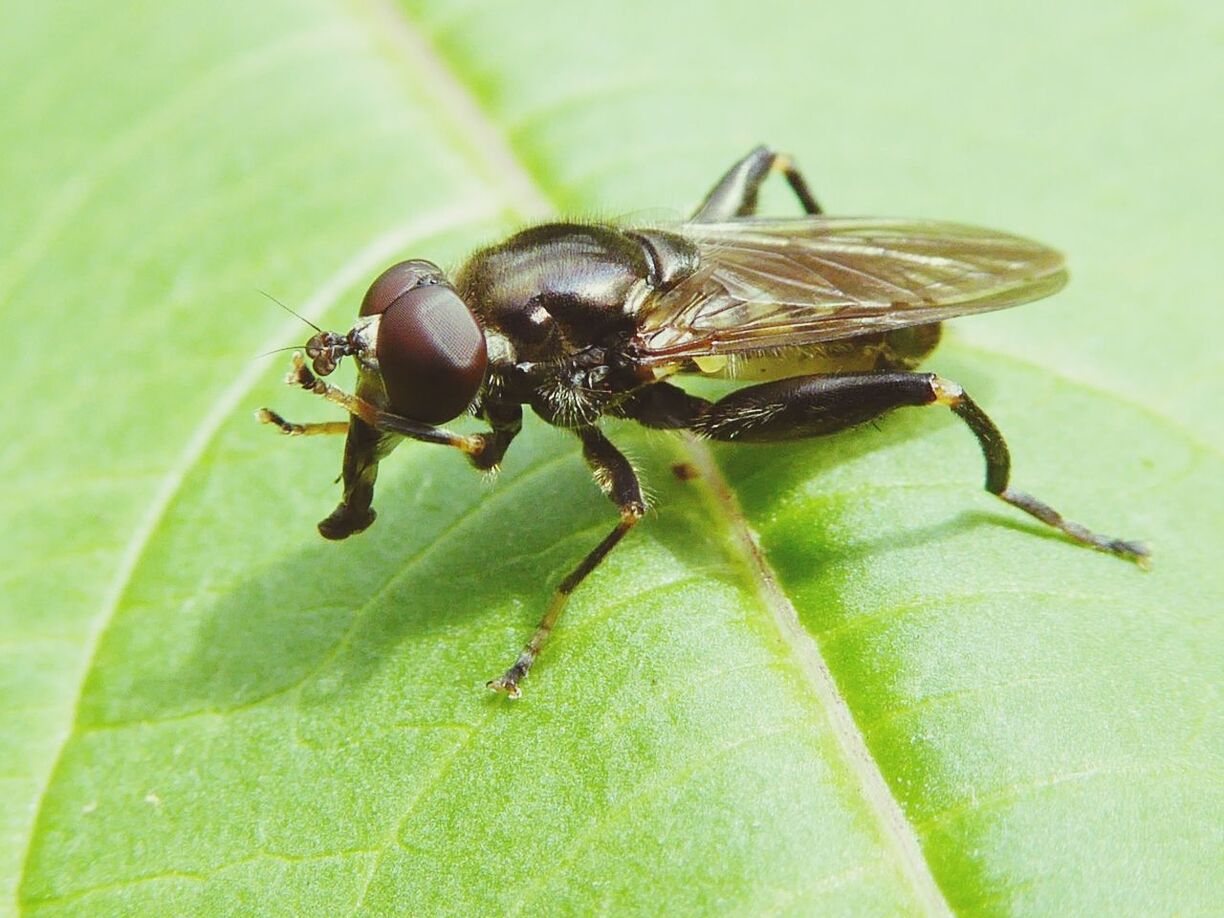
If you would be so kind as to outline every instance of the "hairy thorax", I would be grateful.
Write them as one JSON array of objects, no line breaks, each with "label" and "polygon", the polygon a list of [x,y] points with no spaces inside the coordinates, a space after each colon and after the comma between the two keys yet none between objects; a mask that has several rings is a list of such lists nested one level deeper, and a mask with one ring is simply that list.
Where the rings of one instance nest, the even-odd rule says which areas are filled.
[{"label": "hairy thorax", "polygon": [[634,320],[624,307],[649,273],[646,256],[639,242],[611,227],[556,222],[530,228],[473,255],[456,278],[457,289],[486,326],[514,341],[518,361],[552,361],[631,332]]}]

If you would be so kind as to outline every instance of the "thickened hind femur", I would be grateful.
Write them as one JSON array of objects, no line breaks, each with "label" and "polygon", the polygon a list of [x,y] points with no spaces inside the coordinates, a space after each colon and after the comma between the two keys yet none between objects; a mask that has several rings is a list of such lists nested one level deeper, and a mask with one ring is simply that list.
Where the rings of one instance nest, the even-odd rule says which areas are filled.
[{"label": "thickened hind femur", "polygon": [[488,362],[485,337],[473,314],[437,268],[428,262],[412,261],[393,266],[375,281],[363,302],[362,315],[382,314],[377,334],[377,357],[392,412],[431,425],[449,421],[464,412],[481,387]]}]

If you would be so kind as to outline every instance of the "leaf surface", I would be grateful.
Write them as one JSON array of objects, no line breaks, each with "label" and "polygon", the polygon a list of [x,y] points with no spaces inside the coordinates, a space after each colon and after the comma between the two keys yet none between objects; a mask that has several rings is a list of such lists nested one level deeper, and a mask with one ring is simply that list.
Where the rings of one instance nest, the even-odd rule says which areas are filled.
[{"label": "leaf surface", "polygon": [[[968,913],[1212,912],[1221,909],[1220,510],[1224,505],[1223,429],[1215,402],[1224,371],[1210,334],[1216,177],[1219,13],[1190,5],[994,11],[948,3],[909,10],[762,4],[691,9],[630,3],[566,12],[545,4],[257,3],[21,6],[1,34],[0,305],[9,331],[0,623],[0,909],[37,914],[347,914],[587,912]],[[1054,300],[955,325],[932,364],[984,403],[1012,442],[1018,483],[1086,523],[1157,547],[1152,574],[1066,544],[981,493],[977,447],[951,417],[916,409],[829,441],[713,450],[611,424],[608,429],[642,467],[659,508],[581,589],[520,704],[508,705],[481,687],[511,659],[558,580],[613,523],[570,437],[532,423],[493,484],[444,451],[405,445],[384,465],[371,532],[342,544],[322,543],[312,528],[334,502],[339,443],[277,439],[250,419],[262,403],[307,420],[329,409],[279,385],[284,358],[250,359],[306,335],[253,291],[265,288],[321,323],[344,328],[366,283],[384,264],[408,254],[454,264],[472,247],[547,214],[683,213],[734,158],[760,140],[795,152],[830,211],[922,215],[992,225],[1049,240],[1069,252],[1074,283]],[[669,469],[693,461],[709,473],[684,483]],[[765,206],[784,213],[794,205],[772,188]]]}]

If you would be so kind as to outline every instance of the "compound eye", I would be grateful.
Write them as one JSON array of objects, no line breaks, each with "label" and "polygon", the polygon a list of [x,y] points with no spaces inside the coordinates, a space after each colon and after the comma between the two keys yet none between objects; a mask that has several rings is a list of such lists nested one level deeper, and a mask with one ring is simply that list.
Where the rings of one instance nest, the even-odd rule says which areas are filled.
[{"label": "compound eye", "polygon": [[414,420],[434,424],[446,422],[463,413],[478,391],[483,381],[487,364],[487,350],[483,332],[470,310],[452,287],[444,282],[415,287],[399,297],[382,312],[377,335],[377,357],[392,411]]},{"label": "compound eye", "polygon": [[371,285],[363,299],[360,311],[360,316],[381,315],[403,294],[421,285],[441,282],[445,278],[440,268],[429,261],[415,259],[398,263],[385,270]]}]

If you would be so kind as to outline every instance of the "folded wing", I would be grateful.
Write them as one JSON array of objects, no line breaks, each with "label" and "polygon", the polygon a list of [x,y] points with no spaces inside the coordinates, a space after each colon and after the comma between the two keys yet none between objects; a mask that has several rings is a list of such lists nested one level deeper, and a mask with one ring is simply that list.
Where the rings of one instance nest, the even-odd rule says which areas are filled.
[{"label": "folded wing", "polygon": [[757,352],[837,340],[1009,307],[1050,295],[1065,285],[1067,275],[1061,253],[1028,239],[976,227],[937,221],[811,217],[791,219],[752,218],[717,224],[686,224],[673,229],[698,246],[701,264],[693,276],[641,306],[635,348],[643,363],[658,364],[702,356]]}]

